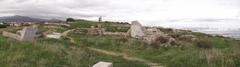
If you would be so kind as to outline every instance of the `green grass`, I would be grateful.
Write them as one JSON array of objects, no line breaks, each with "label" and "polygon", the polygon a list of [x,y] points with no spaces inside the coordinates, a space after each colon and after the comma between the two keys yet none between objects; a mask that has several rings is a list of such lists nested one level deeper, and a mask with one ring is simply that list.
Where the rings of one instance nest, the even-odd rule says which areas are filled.
[{"label": "green grass", "polygon": [[72,25],[73,28],[91,28],[91,26],[93,26],[98,27],[96,26],[101,25],[101,27],[106,29],[106,31],[113,32],[127,32],[130,27],[128,24],[119,24],[111,22],[98,22],[83,20],[80,20],[76,21],[72,23],[69,24]]},{"label": "green grass", "polygon": [[194,42],[190,42],[180,41],[180,45],[184,45],[185,46],[177,47],[161,47],[157,48],[146,44],[138,40],[131,38],[127,38],[116,36],[90,36],[74,34],[73,32],[69,35],[76,39],[77,43],[85,46],[97,48],[112,51],[120,52],[128,54],[134,56],[143,58],[151,61],[157,63],[165,65],[163,66],[172,67],[239,67],[240,61],[239,63],[240,57],[240,52],[238,48],[240,48],[240,42],[236,40],[228,38],[212,37],[208,37],[203,34],[198,34],[195,36],[205,36],[200,38],[204,40],[209,40],[213,46],[214,47],[206,49],[197,47]]},{"label": "green grass", "polygon": [[[139,57],[150,61],[156,63],[158,63],[167,67],[240,67],[240,41],[230,38],[218,37],[214,37],[206,34],[187,31],[183,31],[176,34],[183,35],[195,35],[198,39],[203,41],[197,41],[190,42],[183,40],[177,39],[177,43],[181,46],[176,47],[172,46],[173,47],[157,47],[150,45],[146,44],[140,40],[135,39],[130,37],[112,36],[96,36],[81,34],[74,32],[70,32],[69,36],[74,38],[77,44],[71,44],[67,38],[62,38],[58,40],[55,39],[39,38],[34,42],[22,42],[0,36],[0,66],[3,67],[64,67],[89,67],[99,61],[105,61],[114,63],[114,67],[149,67],[141,62],[135,61],[129,61],[124,59],[120,56],[116,57],[117,56],[112,56],[99,53],[87,49],[87,47],[91,47],[127,54],[131,56]],[[108,31],[119,32],[125,32],[129,28],[129,24],[120,24],[105,22],[97,23],[97,22],[81,20],[78,20],[69,24],[73,26],[71,28],[67,28],[63,27],[62,29],[56,29],[59,31],[64,31],[68,29],[83,28],[90,28],[91,26],[95,26],[99,24],[108,29]],[[165,33],[174,33],[172,29],[158,28]],[[201,44],[208,45],[213,45],[209,48],[204,48],[197,46],[197,42]],[[6,30],[11,31],[15,31],[19,29],[9,27],[11,28],[0,29],[0,32]],[[44,31],[48,30],[48,29],[40,27],[40,30]],[[206,43],[200,43],[205,41]]]},{"label": "green grass", "polygon": [[3,67],[89,67],[96,63],[100,61],[112,62],[114,63],[114,67],[147,67],[147,66],[140,62],[134,61],[130,61],[126,60],[121,57],[116,57],[99,53],[89,50],[86,47],[70,43],[67,38],[63,38],[59,40],[53,39],[40,38],[35,42],[22,42],[7,38],[0,36],[0,62],[0,66]]}]

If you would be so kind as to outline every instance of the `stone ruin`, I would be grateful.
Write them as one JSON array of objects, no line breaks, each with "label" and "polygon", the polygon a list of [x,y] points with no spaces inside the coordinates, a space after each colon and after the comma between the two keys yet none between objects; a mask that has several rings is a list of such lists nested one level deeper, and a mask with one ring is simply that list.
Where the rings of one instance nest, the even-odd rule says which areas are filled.
[{"label": "stone ruin", "polygon": [[86,34],[91,35],[104,35],[117,36],[125,36],[125,37],[129,36],[128,32],[109,32],[105,31],[104,27],[103,29],[101,25],[96,25],[98,26],[91,26],[91,28],[87,29],[88,31],[87,30],[88,33]]},{"label": "stone ruin", "polygon": [[97,63],[92,66],[93,67],[113,67],[113,63],[107,62],[103,62],[101,61]]},{"label": "stone ruin", "polygon": [[46,31],[48,32],[45,32],[42,34],[48,38],[59,39],[60,39],[62,35],[61,33],[50,31]]},{"label": "stone ruin", "polygon": [[142,25],[137,21],[133,21],[130,29],[130,33],[131,37],[135,38],[140,39],[144,36],[146,35],[145,32],[146,31],[144,27],[142,27]]},{"label": "stone ruin", "polygon": [[100,25],[96,26],[98,27],[93,26],[92,25],[90,29],[86,29],[88,30],[88,33],[86,34],[93,35],[103,35],[104,30],[105,31],[103,27],[102,29]]},{"label": "stone ruin", "polygon": [[26,27],[22,30],[18,32],[20,32],[20,34],[16,34],[4,31],[3,31],[2,35],[6,37],[12,38],[17,40],[24,41],[32,41],[36,39],[34,38],[38,36],[36,34],[38,30],[36,27]]},{"label": "stone ruin", "polygon": [[[142,40],[147,43],[150,44],[156,43],[157,41],[164,42],[159,44],[167,43],[166,44],[168,45],[164,45],[162,46],[167,46],[172,45],[170,44],[176,40],[170,36],[169,36],[166,34],[165,34],[155,27],[150,27],[146,28],[141,25],[138,21],[133,21],[130,29],[130,36],[134,38],[136,38]],[[162,40],[163,39],[165,40]]]}]

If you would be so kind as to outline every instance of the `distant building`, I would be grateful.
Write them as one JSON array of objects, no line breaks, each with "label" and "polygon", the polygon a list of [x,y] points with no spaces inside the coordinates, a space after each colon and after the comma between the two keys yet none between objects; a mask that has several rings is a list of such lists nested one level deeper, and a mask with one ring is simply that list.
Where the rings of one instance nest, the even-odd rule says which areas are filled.
[{"label": "distant building", "polygon": [[98,20],[100,22],[102,22],[102,16],[100,16]]}]

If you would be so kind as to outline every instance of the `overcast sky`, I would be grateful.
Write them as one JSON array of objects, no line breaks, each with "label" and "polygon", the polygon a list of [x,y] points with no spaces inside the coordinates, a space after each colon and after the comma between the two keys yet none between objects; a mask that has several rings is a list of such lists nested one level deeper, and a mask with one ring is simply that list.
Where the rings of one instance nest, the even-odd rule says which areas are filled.
[{"label": "overcast sky", "polygon": [[97,19],[97,17],[102,16],[106,20],[114,20],[127,21],[138,20],[146,23],[143,24],[152,24],[149,22],[158,22],[171,20],[192,19],[239,19],[240,17],[240,0],[0,0],[0,16],[19,15],[30,16],[44,18],[64,18],[71,17],[78,18]]}]

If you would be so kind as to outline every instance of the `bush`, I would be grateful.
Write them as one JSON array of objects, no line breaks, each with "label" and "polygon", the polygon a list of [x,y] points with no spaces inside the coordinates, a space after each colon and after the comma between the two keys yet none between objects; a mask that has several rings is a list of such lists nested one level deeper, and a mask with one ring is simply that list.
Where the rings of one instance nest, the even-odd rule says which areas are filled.
[{"label": "bush", "polygon": [[128,38],[124,37],[122,37],[118,40],[121,42],[128,42]]},{"label": "bush", "polygon": [[5,28],[9,25],[0,25],[0,28]]},{"label": "bush", "polygon": [[159,43],[163,44],[161,43],[167,43],[168,42],[168,38],[161,36],[157,38],[156,37],[156,42]]},{"label": "bush", "polygon": [[68,18],[67,17],[66,22],[71,22],[76,21],[72,18]]},{"label": "bush", "polygon": [[157,48],[161,46],[166,45],[166,43],[170,40],[168,38],[163,36],[158,36],[160,37],[157,37],[155,41],[152,43],[151,44],[152,47],[157,47]]},{"label": "bush", "polygon": [[169,28],[157,28],[163,32],[168,33],[173,33],[173,29]]},{"label": "bush", "polygon": [[179,34],[175,33],[169,33],[168,35],[174,38],[179,38],[181,36]]},{"label": "bush", "polygon": [[193,35],[183,35],[179,37],[179,41],[180,40],[188,42],[192,42],[196,40],[196,37]]},{"label": "bush", "polygon": [[196,42],[196,46],[199,48],[203,48],[206,49],[214,47],[213,46],[213,42],[211,40],[207,39],[201,39]]}]

